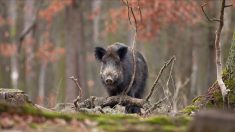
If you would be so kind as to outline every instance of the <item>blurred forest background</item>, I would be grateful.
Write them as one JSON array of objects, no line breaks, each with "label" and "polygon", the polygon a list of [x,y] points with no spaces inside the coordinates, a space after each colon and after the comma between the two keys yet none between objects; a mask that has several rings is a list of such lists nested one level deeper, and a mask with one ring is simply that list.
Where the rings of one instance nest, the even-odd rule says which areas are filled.
[{"label": "blurred forest background", "polygon": [[[127,8],[121,0],[0,0],[0,87],[5,88],[12,88],[24,90],[34,102],[48,107],[52,107],[59,102],[71,102],[78,94],[78,89],[69,77],[73,76],[77,77],[82,87],[84,98],[91,96],[107,96],[105,89],[101,83],[99,75],[99,70],[100,64],[94,59],[94,47],[99,46],[105,47],[115,42],[121,42],[131,46],[133,39],[134,31],[129,21]],[[138,9],[134,10],[137,18],[138,30],[136,44],[136,49],[141,51],[147,60],[149,71],[149,76],[147,88],[149,90],[164,62],[174,55],[176,59],[172,75],[170,81],[167,85],[168,75],[167,71],[161,80],[155,95],[155,99],[163,98],[165,94],[178,102],[179,106],[184,106],[189,103],[191,99],[206,92],[216,79],[214,37],[217,23],[212,22],[208,22],[203,13],[200,6],[203,2],[199,0],[128,0],[132,5],[139,3],[141,9],[142,21],[141,21]],[[225,9],[225,24],[222,33],[223,61],[224,63],[228,55],[235,23],[235,7]],[[214,17],[219,13],[220,0],[205,0],[208,4],[205,9],[209,16]],[[227,3],[235,4],[235,0],[227,0]]]}]

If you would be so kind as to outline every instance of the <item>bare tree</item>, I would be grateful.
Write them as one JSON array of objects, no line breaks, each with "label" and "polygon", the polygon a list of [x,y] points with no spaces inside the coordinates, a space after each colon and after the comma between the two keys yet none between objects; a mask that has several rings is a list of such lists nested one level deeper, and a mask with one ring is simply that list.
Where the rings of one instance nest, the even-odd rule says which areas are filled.
[{"label": "bare tree", "polygon": [[217,29],[215,34],[216,34],[215,42],[216,58],[216,68],[217,78],[218,84],[221,90],[222,95],[224,104],[224,106],[227,105],[228,101],[227,94],[228,91],[226,87],[222,78],[222,69],[223,69],[222,65],[221,48],[221,44],[220,40],[221,42],[220,36],[221,38],[221,32],[224,25],[224,10],[226,7],[230,7],[232,5],[226,5],[226,4],[225,0],[222,0],[222,3],[221,3],[219,19],[213,18],[212,19],[208,17],[204,10],[204,6],[207,4],[202,5],[202,10],[209,21],[214,21],[219,22],[219,25]]},{"label": "bare tree", "polygon": [[93,0],[92,5],[92,12],[95,13],[96,16],[94,17],[93,24],[93,38],[94,44],[100,43],[99,42],[99,36],[100,32],[99,30],[100,26],[99,28],[100,23],[99,25],[100,21],[100,17],[99,13],[101,4],[102,4],[102,0]]},{"label": "bare tree", "polygon": [[66,39],[66,67],[66,78],[67,76],[66,83],[66,101],[71,101],[76,98],[78,94],[78,90],[71,80],[68,79],[68,77],[74,76],[79,79],[78,80],[81,85],[83,93],[83,97],[85,98],[89,95],[88,94],[86,75],[86,46],[84,40],[83,20],[83,16],[81,8],[83,2],[81,1],[74,1],[74,3],[70,6],[66,8],[66,26],[67,30]]},{"label": "bare tree", "polygon": [[[15,0],[9,0],[9,8],[8,13],[9,17],[11,20],[10,33],[11,45],[12,43],[13,47],[16,47],[16,38],[17,24],[16,26],[17,18],[17,1]],[[19,71],[18,66],[18,56],[16,51],[11,57],[11,75],[12,87],[14,88],[18,88]]]},{"label": "bare tree", "polygon": [[[26,72],[25,70],[26,76],[25,74],[26,82],[26,86],[27,90],[29,93],[29,95],[33,95],[31,94],[30,94],[32,90],[31,89],[33,88],[32,84],[33,86],[32,80],[33,82],[33,55],[34,57],[33,49],[33,45],[32,40],[33,36],[33,32],[31,29],[25,36],[25,43],[27,47],[25,49],[26,60],[25,62]],[[24,29],[29,28],[32,23],[33,20],[32,19],[34,16],[34,8],[35,0],[27,0],[25,1],[24,12]]]}]

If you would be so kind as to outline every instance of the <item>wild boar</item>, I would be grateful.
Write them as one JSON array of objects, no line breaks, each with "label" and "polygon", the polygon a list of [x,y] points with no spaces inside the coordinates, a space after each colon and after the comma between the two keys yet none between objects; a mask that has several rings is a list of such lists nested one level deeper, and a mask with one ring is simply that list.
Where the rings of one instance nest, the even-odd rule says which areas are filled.
[{"label": "wild boar", "polygon": [[[105,48],[107,49],[100,47],[95,47],[95,56],[98,61],[101,62],[101,67],[100,72],[101,80],[104,85],[106,88],[109,95],[110,96],[114,96],[122,94],[122,93],[129,85],[130,84],[134,68],[133,61],[133,56],[131,48],[124,44],[117,42]],[[136,68],[136,72],[133,84],[130,90],[127,94],[129,96],[136,98],[142,98],[142,97],[144,93],[146,82],[148,75],[148,69],[147,64],[143,56],[140,52],[136,51],[135,52]],[[138,113],[140,112],[140,108],[134,106],[128,105],[125,107],[127,113]]]}]

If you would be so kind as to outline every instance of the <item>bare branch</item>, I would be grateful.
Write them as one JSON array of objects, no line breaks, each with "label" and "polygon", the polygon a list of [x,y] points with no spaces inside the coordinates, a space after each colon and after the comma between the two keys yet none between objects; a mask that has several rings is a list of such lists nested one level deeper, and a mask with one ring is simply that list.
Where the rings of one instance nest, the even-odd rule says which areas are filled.
[{"label": "bare branch", "polygon": [[140,8],[140,5],[139,0],[137,1],[138,3],[138,8],[140,17],[141,23],[143,19],[142,18],[142,12]]},{"label": "bare branch", "polygon": [[[135,29],[135,33],[133,38],[132,49],[133,65],[133,72],[131,80],[128,86],[123,92],[121,97],[123,97],[127,95],[133,85],[134,79],[135,79],[136,71],[136,64],[135,49],[134,51],[135,47],[136,39],[137,30],[138,26],[137,28],[137,22],[133,9],[133,7],[130,7],[128,1],[129,0],[126,0],[126,4],[124,1],[124,0],[121,1],[127,6],[128,10],[128,16],[130,24],[132,25],[130,14],[130,10],[131,12],[131,13],[134,19],[135,25],[135,27],[133,25],[134,30]],[[119,103],[120,105],[122,101],[122,98],[120,98]]]},{"label": "bare branch", "polygon": [[159,72],[157,77],[152,86],[151,90],[149,94],[146,98],[145,100],[148,101],[151,96],[152,96],[154,89],[158,82],[158,81],[160,78],[164,70],[172,61],[176,59],[174,55],[169,61],[165,62],[164,66],[163,66]]},{"label": "bare branch", "polygon": [[[172,78],[172,72],[173,72],[174,62],[175,62],[175,60],[173,60],[171,65],[170,72],[169,72],[169,75],[166,83],[166,90],[165,89],[163,89],[164,94],[167,97],[167,99],[169,101],[170,106],[172,108],[172,104],[171,101],[170,101],[169,96],[171,96],[172,93],[170,92],[170,90],[169,90],[169,82],[170,82],[170,80]],[[166,93],[166,90],[167,90],[167,93]],[[167,94],[167,95],[166,95]]]},{"label": "bare branch", "polygon": [[131,26],[132,24],[130,14],[130,9],[128,5],[128,17],[130,24]]},{"label": "bare branch", "polygon": [[[124,0],[122,0],[122,2],[125,6],[128,6],[128,3],[125,2]],[[128,1],[127,1],[128,2]]]},{"label": "bare branch", "polygon": [[220,22],[220,19],[213,18],[209,18],[209,17],[206,13],[204,9],[204,8],[207,4],[208,3],[203,3],[205,4],[201,5],[201,8],[208,21],[215,21]]},{"label": "bare branch", "polygon": [[76,85],[79,90],[79,94],[76,99],[73,100],[73,104],[74,102],[75,107],[78,107],[77,103],[81,100],[82,96],[82,89],[78,82],[78,79],[73,76],[69,77],[71,79],[75,82]]},{"label": "bare branch", "polygon": [[138,28],[137,21],[132,7],[131,9],[130,7],[132,15],[134,19],[135,25],[135,30],[137,33]]},{"label": "bare branch", "polygon": [[82,97],[82,89],[78,82],[78,79],[73,76],[69,77],[71,79],[75,82],[76,85],[79,90],[79,96]]},{"label": "bare branch", "polygon": [[35,15],[33,16],[31,24],[27,27],[23,29],[24,30],[20,33],[18,43],[17,49],[18,53],[20,53],[22,45],[23,40],[24,40],[26,35],[30,33],[30,31],[31,31],[35,28],[38,15],[39,12],[41,7],[41,1],[39,0],[38,7],[36,8]]},{"label": "bare branch", "polygon": [[153,105],[152,107],[147,110],[146,111],[144,114],[144,116],[148,115],[152,112],[157,108],[161,106],[160,105],[163,101],[167,99],[166,95],[165,97],[160,100]]},{"label": "bare branch", "polygon": [[231,4],[229,5],[225,5],[224,8],[230,7],[234,5]]}]

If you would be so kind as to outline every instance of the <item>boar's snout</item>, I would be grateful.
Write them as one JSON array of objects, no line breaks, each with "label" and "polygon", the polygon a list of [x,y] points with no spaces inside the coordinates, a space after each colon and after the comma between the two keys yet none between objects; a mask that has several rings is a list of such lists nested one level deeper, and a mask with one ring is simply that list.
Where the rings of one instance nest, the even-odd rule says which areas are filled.
[{"label": "boar's snout", "polygon": [[112,85],[113,84],[113,80],[110,76],[106,78],[105,83],[108,85]]}]

